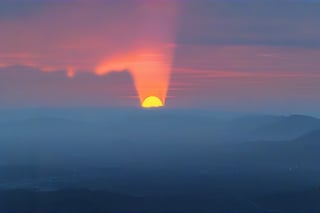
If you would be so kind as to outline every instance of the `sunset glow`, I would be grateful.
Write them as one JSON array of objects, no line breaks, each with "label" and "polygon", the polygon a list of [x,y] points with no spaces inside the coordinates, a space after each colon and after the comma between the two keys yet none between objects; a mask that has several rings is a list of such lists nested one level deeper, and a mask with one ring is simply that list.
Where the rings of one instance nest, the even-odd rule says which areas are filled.
[{"label": "sunset glow", "polygon": [[142,104],[145,99],[150,96],[154,96],[159,97],[162,103],[165,103],[166,98],[169,85],[171,67],[172,53],[173,51],[171,47],[167,47],[161,48],[158,47],[151,50],[142,50],[139,52],[134,52],[130,54],[124,55],[120,57],[109,60],[107,60],[98,67],[95,74],[101,75],[105,74],[111,71],[121,71],[125,70],[129,72],[132,76],[141,104]]},{"label": "sunset glow", "polygon": [[[0,72],[1,76],[0,99],[2,104],[20,106],[48,106],[52,104],[64,106],[141,106],[147,97],[156,96],[168,107],[182,107],[205,106],[236,109],[271,107],[304,108],[306,103],[312,109],[318,110],[320,83],[319,85],[320,50],[317,45],[319,37],[318,28],[318,10],[312,9],[319,3],[308,3],[304,6],[299,6],[300,3],[282,3],[287,6],[275,8],[273,4],[253,0],[261,12],[253,19],[247,15],[247,7],[223,1],[145,0],[92,0],[52,1],[24,0],[25,4],[3,0],[0,4],[0,14]],[[296,17],[294,13],[279,23],[278,16],[269,16],[276,10],[287,7],[292,11],[298,9],[303,15]],[[302,20],[296,23],[297,18]],[[284,26],[280,29],[279,24]],[[278,29],[278,33],[273,30]]]},{"label": "sunset glow", "polygon": [[[141,1],[142,4],[141,11],[144,17],[144,27],[137,39],[129,50],[118,54],[111,57],[107,57],[96,67],[96,75],[103,75],[113,71],[127,71],[131,74],[134,81],[134,84],[139,97],[141,106],[148,96],[156,96],[160,101],[162,106],[165,103],[169,86],[175,44],[173,43],[175,35],[175,28],[174,24],[177,13],[176,10],[176,3],[169,1],[162,2],[150,1]],[[157,31],[155,32],[153,28],[154,23],[157,23]]]}]

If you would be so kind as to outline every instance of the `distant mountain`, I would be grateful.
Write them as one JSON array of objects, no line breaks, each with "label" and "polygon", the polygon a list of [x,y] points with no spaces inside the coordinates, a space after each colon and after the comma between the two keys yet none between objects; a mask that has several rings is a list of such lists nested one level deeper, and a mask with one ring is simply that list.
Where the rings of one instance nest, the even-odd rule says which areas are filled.
[{"label": "distant mountain", "polygon": [[[306,168],[317,168],[320,161],[320,157],[319,153],[320,147],[320,127],[319,129],[311,131],[303,135],[291,140],[280,140],[276,141],[268,140],[259,140],[253,141],[246,143],[240,144],[235,148],[242,151],[248,159],[254,159],[255,161],[266,162],[277,166],[281,166],[286,165],[287,168],[300,167],[302,166]],[[241,154],[239,158],[244,158]]]},{"label": "distant mountain", "polygon": [[309,162],[309,165],[319,164],[320,160],[319,149],[320,151],[320,129],[318,129],[310,132],[289,142],[288,145],[288,149],[290,146],[290,152],[294,153],[295,154],[297,159],[305,160],[305,161]]},{"label": "distant mountain", "polygon": [[320,151],[320,129],[318,129],[313,131],[312,131],[300,137],[299,137],[291,142],[297,145],[301,145],[311,147],[318,147]]},{"label": "distant mountain", "polygon": [[274,122],[257,128],[251,132],[251,136],[253,139],[268,140],[292,140],[309,132],[320,128],[320,119],[313,117],[301,115],[290,115],[292,116],[284,117]]},{"label": "distant mountain", "polygon": [[224,126],[225,137],[238,141],[244,141],[249,139],[252,138],[252,132],[253,132],[258,128],[259,128],[270,125],[279,121],[283,119],[284,117],[285,116],[264,115],[246,115],[248,116],[244,116],[236,118],[227,122]]}]

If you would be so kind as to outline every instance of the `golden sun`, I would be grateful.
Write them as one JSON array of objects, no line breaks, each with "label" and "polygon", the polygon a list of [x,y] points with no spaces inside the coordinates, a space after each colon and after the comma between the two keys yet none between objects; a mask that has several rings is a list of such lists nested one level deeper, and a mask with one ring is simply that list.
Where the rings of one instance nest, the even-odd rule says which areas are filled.
[{"label": "golden sun", "polygon": [[163,103],[158,97],[154,96],[150,96],[148,97],[143,101],[142,106],[144,108],[156,108],[163,107],[164,105]]}]

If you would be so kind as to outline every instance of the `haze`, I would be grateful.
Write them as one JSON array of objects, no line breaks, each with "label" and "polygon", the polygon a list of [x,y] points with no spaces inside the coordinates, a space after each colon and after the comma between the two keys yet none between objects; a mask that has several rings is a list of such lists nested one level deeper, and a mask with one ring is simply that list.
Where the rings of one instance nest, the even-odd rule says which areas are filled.
[{"label": "haze", "polygon": [[320,98],[320,2],[315,0],[247,0],[63,0],[0,0],[0,213],[145,213],[171,213],[175,212],[194,213],[271,213],[320,212],[320,109]]}]

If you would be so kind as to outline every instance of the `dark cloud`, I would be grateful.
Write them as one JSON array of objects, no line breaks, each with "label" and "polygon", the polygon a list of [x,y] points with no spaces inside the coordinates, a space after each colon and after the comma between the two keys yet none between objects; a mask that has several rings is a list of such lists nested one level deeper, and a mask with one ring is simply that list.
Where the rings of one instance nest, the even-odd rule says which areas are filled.
[{"label": "dark cloud", "polygon": [[8,67],[10,68],[0,69],[0,97],[1,107],[44,106],[116,106],[122,105],[129,106],[133,106],[137,105],[135,98],[136,94],[131,76],[128,72],[124,72],[110,73],[109,75],[100,77],[88,72],[79,72],[72,78],[68,78],[65,71],[48,72],[48,73],[33,69],[24,67]]},{"label": "dark cloud", "polygon": [[35,14],[40,13],[44,9],[49,6],[48,2],[44,1],[28,0],[3,0],[1,1],[0,2],[0,20],[13,19],[17,19],[22,18],[27,16],[31,16]]},{"label": "dark cloud", "polygon": [[320,1],[278,1],[274,0],[266,1],[204,1],[186,1],[182,16],[179,31],[178,42],[186,44],[217,44],[226,45],[230,44],[247,45],[265,45],[288,46],[311,47],[320,47],[320,12]]}]

